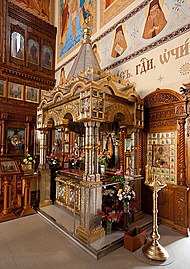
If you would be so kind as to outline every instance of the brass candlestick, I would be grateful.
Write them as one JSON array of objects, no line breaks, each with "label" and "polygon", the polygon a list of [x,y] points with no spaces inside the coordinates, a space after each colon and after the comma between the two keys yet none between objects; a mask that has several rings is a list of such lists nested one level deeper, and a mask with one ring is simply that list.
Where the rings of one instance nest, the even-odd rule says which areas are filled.
[{"label": "brass candlestick", "polygon": [[169,256],[167,252],[164,248],[158,241],[160,238],[160,236],[158,232],[157,215],[158,211],[157,204],[158,191],[159,191],[166,186],[166,183],[161,180],[161,176],[159,179],[157,175],[151,173],[151,168],[147,166],[146,171],[146,178],[145,183],[153,192],[153,226],[151,235],[152,239],[152,240],[145,245],[142,250],[145,255],[146,256],[150,259],[159,261],[163,261],[167,259]]}]

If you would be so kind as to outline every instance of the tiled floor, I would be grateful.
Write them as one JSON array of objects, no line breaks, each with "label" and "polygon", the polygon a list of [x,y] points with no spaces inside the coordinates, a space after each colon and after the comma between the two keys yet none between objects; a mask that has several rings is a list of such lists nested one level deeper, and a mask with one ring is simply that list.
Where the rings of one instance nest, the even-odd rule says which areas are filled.
[{"label": "tiled floor", "polygon": [[[33,215],[6,222],[0,224],[0,269],[76,269],[123,269],[136,268],[134,269],[154,268],[155,266],[151,264],[149,260],[143,258],[141,249],[137,250],[136,252],[132,253],[121,247],[97,261],[84,251],[81,249],[45,220],[38,214]],[[190,238],[185,237],[182,235],[173,231],[168,226],[160,225],[159,230],[161,237],[160,242],[170,254],[170,264],[166,265],[157,265],[156,268],[171,269],[190,269]]]}]

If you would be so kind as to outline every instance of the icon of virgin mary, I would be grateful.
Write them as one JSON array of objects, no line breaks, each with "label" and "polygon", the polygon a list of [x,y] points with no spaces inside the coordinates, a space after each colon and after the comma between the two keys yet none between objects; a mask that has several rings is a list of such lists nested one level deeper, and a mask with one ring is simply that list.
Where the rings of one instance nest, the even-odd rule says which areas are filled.
[{"label": "icon of virgin mary", "polygon": [[154,37],[160,33],[163,29],[167,23],[167,21],[163,12],[160,5],[159,0],[154,0],[150,3],[149,10],[142,37],[145,39],[150,39]]}]

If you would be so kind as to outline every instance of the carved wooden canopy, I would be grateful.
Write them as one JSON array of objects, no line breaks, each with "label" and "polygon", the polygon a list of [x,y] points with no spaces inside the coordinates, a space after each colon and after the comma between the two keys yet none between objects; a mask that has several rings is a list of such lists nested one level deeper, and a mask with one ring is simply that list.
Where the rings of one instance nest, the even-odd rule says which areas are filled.
[{"label": "carved wooden canopy", "polygon": [[63,82],[55,88],[42,100],[38,109],[37,128],[40,129],[48,128],[48,121],[53,120],[55,127],[61,127],[64,123],[67,114],[71,114],[73,121],[78,121],[85,122],[89,121],[100,122],[112,122],[117,114],[123,115],[121,125],[130,125],[135,126],[138,128],[143,128],[143,117],[144,107],[143,102],[135,89],[135,85],[127,81],[122,80],[120,77],[111,75],[111,74],[101,70],[91,45],[90,32],[91,32],[88,26],[84,28],[84,36],[82,45],[70,71],[67,80]]},{"label": "carved wooden canopy", "polygon": [[48,122],[53,120],[55,128],[64,125],[65,119],[68,114],[72,115],[73,121],[89,121],[112,122],[114,121],[114,117],[118,114],[122,114],[122,125],[131,125],[139,128],[143,128],[143,102],[136,91],[135,86],[128,81],[124,81],[119,77],[115,77],[108,73],[98,70],[88,70],[88,72],[94,72],[98,74],[99,79],[95,81],[85,80],[86,72],[79,74],[77,78],[71,80],[66,82],[65,85],[59,86],[55,88],[45,96],[38,107],[37,120],[37,129],[44,129],[48,128]]}]

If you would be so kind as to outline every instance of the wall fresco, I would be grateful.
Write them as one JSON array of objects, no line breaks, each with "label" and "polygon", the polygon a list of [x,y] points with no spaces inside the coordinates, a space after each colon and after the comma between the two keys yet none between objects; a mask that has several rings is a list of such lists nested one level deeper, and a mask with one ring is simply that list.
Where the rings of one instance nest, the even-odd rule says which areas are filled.
[{"label": "wall fresco", "polygon": [[[162,1],[154,0],[148,4],[141,6],[141,9],[137,9],[135,15],[133,10],[133,15],[127,14],[127,16],[112,27],[111,31],[104,32],[101,36],[94,40],[98,44],[100,57],[101,57],[101,67],[108,70],[113,68],[117,65],[123,64],[122,60],[125,59],[125,61],[130,60],[135,57],[148,51],[180,35],[184,32],[188,31],[189,27],[188,25],[190,22],[190,9],[188,10],[186,6],[187,3],[185,1],[177,6],[175,0],[168,0]],[[112,53],[111,48],[113,47],[115,30],[121,24],[124,30],[124,35],[127,43],[127,47],[124,52],[120,56],[116,58],[112,57]],[[150,10],[153,10],[151,14],[150,17]],[[135,55],[130,58],[130,57],[133,53]],[[187,26],[184,28],[182,27]]]},{"label": "wall fresco", "polygon": [[[124,79],[128,79],[132,82],[136,83],[139,94],[143,97],[149,92],[156,87],[172,87],[175,85],[177,91],[183,82],[188,82],[190,71],[189,51],[190,49],[189,37],[190,21],[190,9],[187,0],[182,1],[172,0],[163,0],[157,1],[157,10],[153,17],[163,18],[157,21],[161,21],[161,25],[156,26],[157,28],[153,35],[146,38],[143,37],[150,12],[151,7],[156,6],[156,1],[152,1],[145,1],[129,13],[123,18],[108,29],[103,32],[93,40],[93,46],[96,44],[95,52],[98,57],[99,62],[102,69],[109,71],[115,75],[119,75]],[[124,45],[118,44],[116,50],[118,54],[114,58],[112,52],[114,47],[114,43],[116,39],[116,29],[121,27],[123,32],[123,36],[125,40]],[[76,55],[72,55],[64,64],[66,76],[69,72]],[[164,75],[172,72],[172,76]],[[57,70],[56,79],[60,71]],[[149,24],[149,29],[152,29]],[[119,38],[122,39],[122,34]]]},{"label": "wall fresco", "polygon": [[100,1],[100,11],[101,15],[100,26],[102,27],[107,23],[117,16],[120,13],[127,7],[136,0],[125,0],[127,1],[119,0],[106,0],[104,1]]},{"label": "wall fresco", "polygon": [[[85,20],[87,17],[89,12],[94,17],[96,17],[95,1],[93,0],[59,0],[59,7],[60,5],[59,14],[58,37],[58,61],[70,50],[82,39],[83,35],[82,31],[85,24]],[[94,28],[94,24],[93,22],[93,26]]]},{"label": "wall fresco", "polygon": [[43,20],[52,24],[54,23],[54,15],[53,17],[54,9],[54,0],[9,0],[13,3],[26,10],[36,16]]}]

